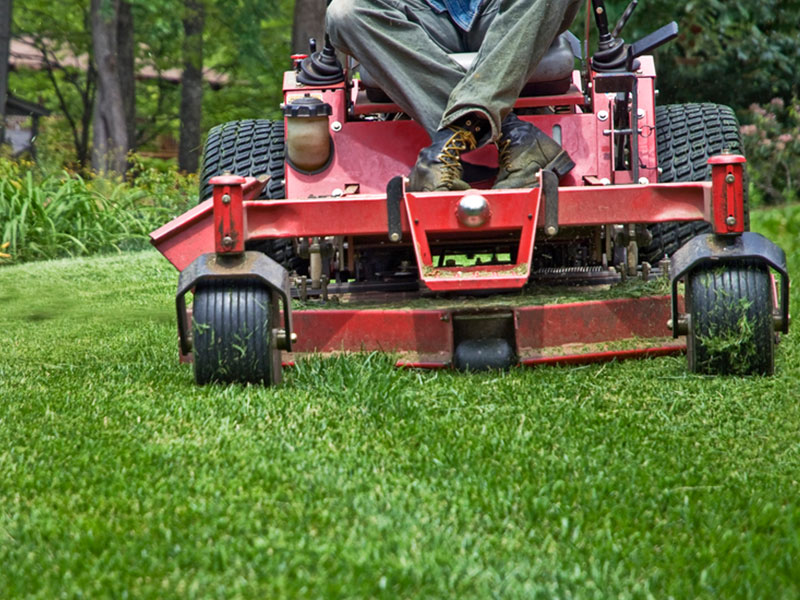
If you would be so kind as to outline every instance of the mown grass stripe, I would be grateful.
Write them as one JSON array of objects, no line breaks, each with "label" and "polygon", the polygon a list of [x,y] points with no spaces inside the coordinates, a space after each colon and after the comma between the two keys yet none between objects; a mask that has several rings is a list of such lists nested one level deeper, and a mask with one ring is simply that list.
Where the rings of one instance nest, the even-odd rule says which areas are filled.
[{"label": "mown grass stripe", "polygon": [[[287,371],[284,387],[193,386],[190,366],[178,364],[173,302],[176,273],[153,252],[16,265],[0,271],[0,597],[247,597],[794,598],[800,594],[800,508],[796,502],[800,469],[800,339],[794,332],[779,345],[775,378],[715,378],[688,375],[682,356],[569,368],[551,367],[472,375],[393,369],[391,356],[373,355],[308,360]],[[754,218],[789,250],[792,273],[798,275],[797,213]],[[800,292],[794,286],[791,309],[800,310]]]}]

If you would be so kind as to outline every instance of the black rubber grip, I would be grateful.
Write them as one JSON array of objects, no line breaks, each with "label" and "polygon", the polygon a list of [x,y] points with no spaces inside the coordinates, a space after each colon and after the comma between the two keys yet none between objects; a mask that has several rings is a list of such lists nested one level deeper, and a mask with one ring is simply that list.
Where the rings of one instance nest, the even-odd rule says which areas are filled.
[{"label": "black rubber grip", "polygon": [[403,194],[402,176],[396,176],[389,181],[386,192],[388,225],[388,236],[390,241],[394,242],[398,242],[402,241],[402,232],[401,209]]}]

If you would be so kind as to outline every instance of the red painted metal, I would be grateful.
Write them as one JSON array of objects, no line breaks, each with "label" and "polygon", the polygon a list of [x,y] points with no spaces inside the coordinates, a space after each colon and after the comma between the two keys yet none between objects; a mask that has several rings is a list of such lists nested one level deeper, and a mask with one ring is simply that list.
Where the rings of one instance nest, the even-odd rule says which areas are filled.
[{"label": "red painted metal", "polygon": [[215,251],[219,254],[239,254],[245,251],[246,228],[245,213],[243,207],[243,185],[247,182],[244,177],[230,175],[213,177],[210,182],[213,187],[213,207]]},{"label": "red painted metal", "polygon": [[296,71],[299,67],[303,60],[309,56],[306,54],[298,53],[290,55],[290,59],[292,63],[293,70]]},{"label": "red painted metal", "polygon": [[[480,195],[489,203],[490,215],[488,221],[480,227],[468,227],[460,223],[456,215],[458,204],[467,193],[455,192],[405,193],[405,204],[421,278],[427,287],[434,291],[451,291],[467,289],[482,290],[522,288],[529,278],[535,231],[539,210],[540,190],[536,188],[526,191],[487,190]],[[519,247],[516,264],[503,265],[460,267],[434,267],[428,235],[444,232],[454,232],[487,234],[520,230]]]},{"label": "red painted metal", "polygon": [[300,310],[292,312],[294,332],[299,336],[293,346],[293,353],[323,353],[343,351],[354,352],[369,351],[394,352],[413,355],[413,360],[435,364],[448,363],[452,354],[452,324],[447,310],[389,310],[366,309],[362,310]]},{"label": "red painted metal", "polygon": [[711,157],[708,161],[712,169],[712,193],[711,222],[714,232],[720,234],[735,234],[744,232],[745,219],[744,214],[744,199],[743,168],[746,161],[745,156],[730,154],[723,154]]},{"label": "red painted metal", "polygon": [[542,349],[560,347],[573,344],[595,344],[619,339],[668,337],[672,335],[666,325],[670,314],[670,297],[645,297],[633,300],[627,298],[556,305],[522,307],[516,310],[518,355],[525,356],[538,353]]},{"label": "red painted metal", "polygon": [[[323,172],[311,175],[300,173],[287,165],[286,178],[287,198],[302,198],[328,196],[353,184],[359,185],[360,194],[383,193],[389,180],[396,175],[408,175],[420,150],[431,142],[422,127],[412,120],[357,120],[365,115],[399,111],[398,107],[385,103],[368,102],[356,79],[349,91],[341,83],[321,90],[298,85],[293,72],[286,72],[284,79],[285,102],[308,93],[332,105],[333,113],[329,119],[334,150],[332,161]],[[541,115],[526,115],[522,117],[552,136],[558,138],[576,164],[575,168],[560,181],[562,186],[582,186],[584,175],[606,178],[616,183],[633,183],[629,171],[611,171],[611,151],[610,136],[602,134],[609,122],[599,120],[595,114],[581,112],[584,101],[579,71],[573,74],[573,87],[564,95],[521,98],[517,106],[565,106],[571,108],[571,112]],[[658,178],[655,142],[654,71],[651,58],[643,57],[638,79],[640,108],[645,112],[640,120],[640,176],[654,183]],[[467,162],[488,167],[497,167],[497,151],[492,143],[463,156]],[[594,94],[596,110],[609,109],[611,100],[605,94]],[[475,183],[475,187],[490,187],[491,181]]]},{"label": "red painted metal", "polygon": [[[604,360],[661,355],[683,351],[684,344],[668,340],[669,297],[647,297],[508,308],[513,313],[516,324],[516,348],[521,364],[528,365],[562,362],[595,362]],[[420,310],[399,310],[356,309],[336,310],[293,310],[293,326],[298,338],[293,347],[293,353],[284,355],[284,363],[292,363],[303,354],[322,353],[376,351],[398,353],[398,365],[433,368],[451,365],[453,349],[453,317],[464,310],[443,308]],[[625,341],[624,347],[609,349],[604,344]],[[476,306],[468,310],[471,315],[481,310],[477,299]]]},{"label": "red painted metal", "polygon": [[685,350],[685,344],[676,343],[672,345],[636,349],[589,352],[582,354],[567,354],[559,356],[545,356],[526,359],[520,362],[523,366],[588,364],[615,360],[619,361],[633,359],[652,358],[682,354]]},{"label": "red painted metal", "polygon": [[[711,185],[708,181],[694,183],[605,186],[565,187],[559,188],[559,224],[560,228],[613,223],[650,223],[709,219],[705,208],[710,205]],[[303,200],[245,201],[244,206],[247,218],[247,239],[335,235],[358,236],[384,236],[388,233],[385,195],[358,194],[339,198],[326,197]],[[180,271],[200,254],[215,250],[211,202],[205,202],[150,234],[152,242]],[[499,206],[504,205],[507,199],[521,196],[519,190],[486,190],[483,194]],[[428,230],[445,231],[456,219],[451,215],[444,215],[428,225]],[[411,235],[407,217],[403,214],[403,232]],[[538,222],[544,222],[543,205],[539,205]],[[419,208],[427,221],[427,204]],[[453,231],[465,231],[460,226]],[[517,222],[516,229],[525,224]]]},{"label": "red painted metal", "polygon": [[[368,120],[371,113],[385,113],[389,105],[368,102],[358,81],[317,88],[298,85],[293,71],[284,75],[285,100],[309,94],[331,105],[330,129],[334,150],[331,162],[321,173],[303,174],[286,165],[287,200],[256,200],[264,184],[250,177],[214,179],[214,197],[150,234],[154,245],[181,271],[202,253],[241,251],[247,239],[341,236],[374,244],[387,240],[386,184],[393,176],[407,174],[429,139],[422,127],[410,120]],[[731,215],[739,221],[741,164],[729,158],[710,162],[723,181],[658,185],[655,133],[655,72],[651,57],[642,57],[637,75],[640,181],[632,181],[632,172],[614,169],[609,123],[598,116],[602,109],[613,115],[613,96],[591,91],[594,113],[586,111],[579,73],[575,71],[572,88],[562,96],[519,99],[518,106],[561,106],[564,113],[522,116],[560,141],[577,165],[560,183],[558,223],[560,228],[626,223],[648,223],[721,219],[726,226]],[[491,207],[491,218],[478,228],[467,228],[456,218],[455,209],[464,193],[405,193],[402,231],[416,251],[423,281],[433,290],[520,288],[528,279],[536,227],[545,214],[538,190],[479,190]],[[668,343],[669,297],[628,299],[541,306],[507,307],[515,322],[516,348],[521,364],[572,363],[674,353],[683,347]],[[299,336],[285,362],[292,363],[296,356],[312,352],[377,351],[398,353],[400,366],[445,367],[452,361],[454,308],[422,310],[293,310],[294,330]],[[520,241],[516,265],[434,268],[431,243],[436,238],[470,239],[504,236]],[[497,167],[496,149],[490,145],[464,155],[465,161],[488,167]],[[226,235],[232,239],[235,250],[220,249]],[[492,181],[476,182],[475,188],[488,188]],[[627,341],[616,349],[608,347],[609,342]],[[468,312],[481,311],[479,299]],[[232,197],[228,205],[221,200],[226,193]],[[617,185],[595,185],[605,179]]]},{"label": "red painted metal", "polygon": [[[615,94],[600,93],[592,89],[594,113],[587,115],[592,118],[582,126],[592,130],[586,137],[591,142],[587,152],[595,159],[594,169],[587,169],[583,164],[578,171],[582,176],[595,176],[606,179],[615,184],[638,183],[632,181],[632,172],[615,170],[612,149],[611,135],[605,132],[612,128],[611,123],[613,118]],[[640,66],[636,81],[638,93],[638,105],[643,117],[638,119],[639,137],[639,152],[640,168],[639,177],[653,183],[658,181],[655,129],[655,68],[652,56],[639,57]],[[597,117],[601,111],[605,111],[607,118],[603,120]]]}]

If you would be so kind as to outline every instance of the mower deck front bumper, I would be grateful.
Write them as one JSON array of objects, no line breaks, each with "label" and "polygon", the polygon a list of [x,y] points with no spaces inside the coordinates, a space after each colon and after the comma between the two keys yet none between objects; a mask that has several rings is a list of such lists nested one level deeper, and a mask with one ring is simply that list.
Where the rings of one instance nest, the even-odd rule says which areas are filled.
[{"label": "mower deck front bumper", "polygon": [[514,353],[518,364],[586,363],[608,360],[682,353],[686,344],[672,339],[666,325],[670,309],[670,297],[660,296],[531,306],[413,309],[364,309],[296,310],[292,312],[294,332],[298,334],[291,353],[283,353],[283,364],[292,364],[298,355],[377,351],[396,354],[398,366],[434,368],[445,368],[452,365],[455,350],[460,343],[470,339],[505,339]]}]

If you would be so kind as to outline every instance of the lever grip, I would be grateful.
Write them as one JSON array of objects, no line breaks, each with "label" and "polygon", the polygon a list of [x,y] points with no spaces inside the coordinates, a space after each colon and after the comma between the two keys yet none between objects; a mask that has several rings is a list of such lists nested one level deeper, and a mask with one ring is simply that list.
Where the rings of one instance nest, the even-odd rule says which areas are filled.
[{"label": "lever grip", "polygon": [[674,21],[662,27],[634,43],[630,47],[629,56],[631,60],[637,57],[650,52],[659,46],[674,39],[678,34],[678,24]]}]

